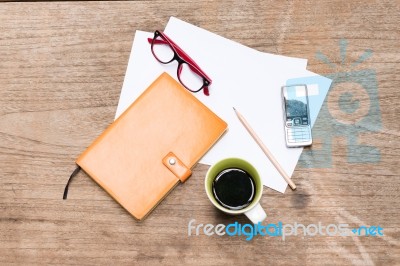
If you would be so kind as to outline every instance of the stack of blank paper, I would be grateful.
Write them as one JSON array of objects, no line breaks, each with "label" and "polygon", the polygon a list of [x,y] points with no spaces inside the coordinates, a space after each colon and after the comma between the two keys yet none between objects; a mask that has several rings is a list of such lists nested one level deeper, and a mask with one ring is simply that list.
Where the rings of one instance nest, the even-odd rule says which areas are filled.
[{"label": "stack of blank paper", "polygon": [[[283,193],[287,186],[286,182],[240,123],[231,107],[236,107],[248,121],[287,173],[291,176],[302,152],[302,148],[286,148],[283,127],[283,119],[281,93],[281,86],[297,82],[306,83],[311,88],[309,96],[311,123],[313,125],[331,84],[330,80],[306,70],[308,60],[260,52],[175,18],[171,17],[164,32],[188,54],[193,58],[196,62],[211,78],[213,82],[210,88],[210,97],[200,93],[194,94],[197,98],[228,123],[228,132],[199,162],[206,164],[212,164],[223,158],[230,157],[240,157],[250,162],[257,168],[265,185]],[[177,66],[176,62],[165,65],[160,63],[153,57],[147,38],[153,37],[153,33],[136,31],[134,40],[116,115],[117,117],[146,89],[151,82],[164,71],[177,79],[176,74]]]}]

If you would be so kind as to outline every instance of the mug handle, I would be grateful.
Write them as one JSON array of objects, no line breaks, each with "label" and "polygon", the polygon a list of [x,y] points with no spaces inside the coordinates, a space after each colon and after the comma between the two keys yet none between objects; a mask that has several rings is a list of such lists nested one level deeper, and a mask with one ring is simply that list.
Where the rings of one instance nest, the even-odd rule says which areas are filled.
[{"label": "mug handle", "polygon": [[244,213],[251,221],[254,224],[258,224],[258,223],[263,221],[267,216],[266,213],[259,203],[257,203],[253,208],[248,211]]}]

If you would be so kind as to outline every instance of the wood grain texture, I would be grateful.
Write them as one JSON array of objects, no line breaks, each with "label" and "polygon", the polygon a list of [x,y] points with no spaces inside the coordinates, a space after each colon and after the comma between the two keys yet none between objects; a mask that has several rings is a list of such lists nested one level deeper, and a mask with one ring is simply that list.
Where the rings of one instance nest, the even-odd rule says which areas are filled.
[{"label": "wood grain texture", "polygon": [[[0,3],[0,264],[150,265],[158,264],[217,265],[235,264],[270,265],[393,265],[400,263],[400,173],[399,169],[400,135],[399,117],[400,5],[398,1],[255,1],[168,1]],[[221,214],[209,203],[203,188],[203,179],[208,166],[197,165],[192,177],[183,185],[177,187],[144,222],[137,222],[88,177],[80,173],[72,183],[68,201],[61,200],[65,183],[74,166],[74,160],[113,120],[127,64],[135,30],[153,31],[164,27],[170,16],[175,16],[216,33],[262,51],[309,59],[309,70],[335,78],[337,73],[372,70],[375,75],[357,75],[357,84],[377,83],[377,94],[337,103],[340,92],[334,85],[325,105],[326,111],[320,115],[314,130],[322,136],[327,135],[332,147],[327,147],[324,138],[316,139],[310,156],[302,156],[302,164],[309,164],[310,168],[298,166],[293,176],[298,188],[283,194],[265,188],[262,204],[267,210],[268,222],[299,223],[347,223],[352,226],[381,225],[384,229],[384,237],[315,237],[293,236],[284,241],[277,237],[257,237],[248,242],[244,237],[187,236],[187,225],[192,218],[197,223],[227,224],[236,221],[247,223],[246,217],[232,217]],[[379,102],[379,110],[368,114],[378,123],[366,124],[354,143],[348,136],[357,125],[351,124],[345,129],[323,123],[333,117],[346,120],[342,108],[361,107],[367,101]],[[373,49],[372,57],[355,67],[350,66],[367,49]],[[339,45],[341,39],[348,41],[346,60],[342,62]],[[379,154],[360,151],[358,143],[375,146]],[[331,67],[316,58],[318,50],[337,66]],[[349,149],[354,159],[364,158],[375,162],[349,163]],[[343,130],[343,136],[329,137],[337,130]],[[330,165],[323,168],[314,167],[330,160]]]}]

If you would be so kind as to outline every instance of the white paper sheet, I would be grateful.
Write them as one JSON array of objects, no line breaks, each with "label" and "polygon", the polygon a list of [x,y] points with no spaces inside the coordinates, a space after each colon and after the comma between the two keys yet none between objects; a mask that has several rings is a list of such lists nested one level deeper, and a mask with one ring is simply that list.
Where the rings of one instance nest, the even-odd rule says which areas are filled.
[{"label": "white paper sheet", "polygon": [[[240,157],[250,162],[257,168],[265,185],[283,193],[287,187],[286,183],[255,142],[240,123],[231,107],[236,107],[248,121],[289,175],[293,172],[301,153],[302,149],[289,149],[285,146],[283,126],[283,117],[280,91],[280,87],[286,84],[287,80],[315,75],[305,69],[307,60],[262,53],[199,28],[175,18],[171,18],[165,30],[166,34],[193,58],[196,62],[213,80],[208,98],[201,92],[194,95],[228,123],[228,131],[208,153],[201,159],[201,163],[212,164],[223,158],[230,157]],[[150,83],[164,71],[176,78],[177,62],[166,65],[161,64],[155,60],[151,52],[147,37],[152,37],[152,33],[137,31],[135,37],[121,94],[116,116],[117,117],[147,88]],[[317,89],[321,95],[328,91],[326,83]],[[318,107],[311,110],[318,113],[322,103],[314,102],[309,104]]]}]

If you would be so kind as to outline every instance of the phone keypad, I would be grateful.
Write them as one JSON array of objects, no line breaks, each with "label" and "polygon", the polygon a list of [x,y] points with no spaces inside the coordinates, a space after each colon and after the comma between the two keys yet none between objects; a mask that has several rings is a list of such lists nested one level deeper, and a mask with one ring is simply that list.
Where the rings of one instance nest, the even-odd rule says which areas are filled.
[{"label": "phone keypad", "polygon": [[308,127],[293,127],[287,129],[287,134],[288,142],[291,143],[301,142],[308,141],[311,139],[310,130]]}]

